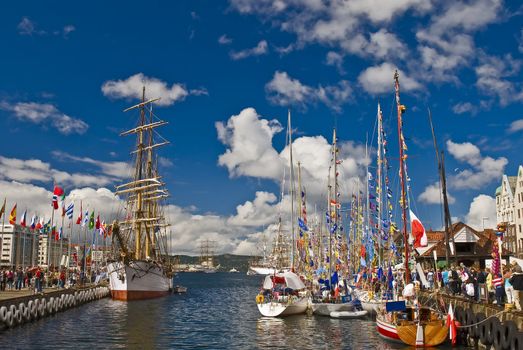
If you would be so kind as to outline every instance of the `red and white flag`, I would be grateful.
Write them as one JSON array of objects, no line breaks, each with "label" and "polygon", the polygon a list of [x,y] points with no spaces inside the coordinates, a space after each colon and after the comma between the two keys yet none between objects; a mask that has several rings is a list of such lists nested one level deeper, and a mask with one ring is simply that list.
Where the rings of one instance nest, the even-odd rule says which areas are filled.
[{"label": "red and white flag", "polygon": [[452,344],[452,345],[456,345],[457,339],[457,331],[455,323],[454,314],[452,307],[452,304],[450,304],[446,322],[447,327],[449,327],[449,339],[451,340]]},{"label": "red and white flag", "polygon": [[413,245],[414,248],[425,247],[429,244],[428,243],[426,232],[424,227],[421,222],[412,211],[413,210],[409,210],[411,226],[411,234],[414,240]]},{"label": "red and white flag", "polygon": [[53,193],[52,206],[56,211],[58,208],[58,197],[60,197],[64,195],[64,190],[60,187],[55,185],[54,188]]},{"label": "red and white flag", "polygon": [[25,210],[20,220],[20,224],[22,227],[26,227],[26,212]]},{"label": "red and white flag", "polygon": [[81,201],[81,205],[78,218],[77,217],[76,224],[79,225],[80,225],[82,221],[82,203]]}]

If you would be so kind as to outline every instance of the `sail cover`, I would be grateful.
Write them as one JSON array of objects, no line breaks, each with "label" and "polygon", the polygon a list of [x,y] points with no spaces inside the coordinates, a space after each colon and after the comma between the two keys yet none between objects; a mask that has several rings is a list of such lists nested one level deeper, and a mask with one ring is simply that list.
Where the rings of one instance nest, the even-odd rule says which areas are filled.
[{"label": "sail cover", "polygon": [[288,288],[296,290],[304,289],[305,287],[304,283],[301,280],[298,275],[292,272],[288,272],[280,273],[279,274],[266,276],[263,285],[263,289],[272,289],[274,284],[284,284]]}]

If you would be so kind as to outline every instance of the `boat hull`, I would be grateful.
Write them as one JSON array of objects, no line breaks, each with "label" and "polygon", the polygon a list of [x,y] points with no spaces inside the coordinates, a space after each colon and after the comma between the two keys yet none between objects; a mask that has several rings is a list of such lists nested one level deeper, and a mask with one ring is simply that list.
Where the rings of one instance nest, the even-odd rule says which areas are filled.
[{"label": "boat hull", "polygon": [[277,272],[276,269],[268,267],[261,267],[251,266],[250,268],[249,266],[248,274],[253,275],[267,275],[274,274]]},{"label": "boat hull", "polygon": [[423,336],[421,341],[417,341],[417,331],[418,327],[417,323],[412,323],[404,325],[400,325],[396,327],[399,338],[407,345],[418,347],[434,347],[440,345],[447,339],[448,333],[448,329],[442,321],[433,321],[421,326],[423,330]]},{"label": "boat hull", "polygon": [[364,310],[360,310],[358,311],[345,311],[335,312],[331,312],[330,317],[333,318],[360,318],[365,317],[368,313],[368,312]]},{"label": "boat hull", "polygon": [[127,265],[122,262],[114,262],[107,265],[111,293],[112,299],[125,301],[134,300],[140,300],[161,297],[169,294],[172,280],[167,277],[164,272],[162,267],[153,262],[145,261],[132,261]]},{"label": "boat hull", "polygon": [[312,309],[314,314],[322,316],[330,316],[332,312],[354,311],[354,304],[350,302],[346,302],[348,303],[312,303]]},{"label": "boat hull", "polygon": [[381,337],[386,339],[390,341],[398,342],[402,342],[398,334],[396,325],[395,325],[384,320],[379,317],[376,320],[376,324],[378,333]]},{"label": "boat hull", "polygon": [[303,297],[291,303],[275,302],[274,301],[270,302],[257,304],[259,310],[262,315],[266,317],[281,317],[305,313],[307,309],[308,305],[308,301],[306,297]]}]

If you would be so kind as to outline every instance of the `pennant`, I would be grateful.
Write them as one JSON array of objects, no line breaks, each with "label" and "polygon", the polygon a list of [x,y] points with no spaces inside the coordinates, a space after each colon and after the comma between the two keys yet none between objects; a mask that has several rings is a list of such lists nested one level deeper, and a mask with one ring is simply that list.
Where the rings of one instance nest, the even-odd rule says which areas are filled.
[{"label": "pennant", "polygon": [[302,218],[298,218],[298,224],[301,230],[306,231],[308,231],[308,227],[307,226],[303,220]]},{"label": "pennant", "polygon": [[11,211],[9,218],[9,222],[11,225],[15,225],[16,223],[16,215],[17,205],[15,202],[15,204]]},{"label": "pennant", "polygon": [[66,213],[68,218],[71,219],[73,218],[74,204],[74,202],[71,202],[68,207],[67,206]]},{"label": "pennant", "polygon": [[413,246],[414,248],[425,247],[428,245],[427,236],[424,228],[421,222],[412,211],[413,210],[409,210],[410,217],[411,223],[411,234],[414,240]]},{"label": "pennant", "polygon": [[22,216],[20,221],[20,225],[23,227],[26,227],[26,212],[25,210]]}]

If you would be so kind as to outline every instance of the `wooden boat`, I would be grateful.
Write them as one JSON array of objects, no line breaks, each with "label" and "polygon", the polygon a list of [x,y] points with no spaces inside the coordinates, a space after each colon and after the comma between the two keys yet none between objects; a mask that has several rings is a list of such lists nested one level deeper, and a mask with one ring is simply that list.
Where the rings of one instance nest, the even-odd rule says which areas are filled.
[{"label": "wooden boat", "polygon": [[[448,335],[448,329],[443,320],[436,320],[422,323],[414,322],[405,322],[397,326],[397,333],[402,342],[408,345],[418,347],[434,347],[443,343],[446,339]],[[422,329],[422,336],[420,337],[418,329],[420,326]]]},{"label": "wooden boat", "polygon": [[173,293],[179,294],[184,293],[188,292],[187,291],[187,287],[177,285],[173,287]]}]

